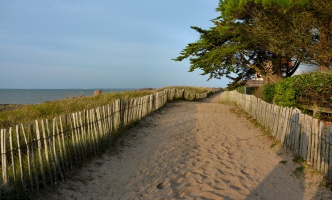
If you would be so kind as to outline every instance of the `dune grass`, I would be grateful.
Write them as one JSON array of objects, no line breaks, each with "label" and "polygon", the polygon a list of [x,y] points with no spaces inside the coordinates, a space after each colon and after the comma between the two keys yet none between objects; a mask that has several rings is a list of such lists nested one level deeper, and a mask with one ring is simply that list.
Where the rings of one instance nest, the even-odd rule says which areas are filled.
[{"label": "dune grass", "polygon": [[113,92],[103,93],[99,95],[95,96],[87,96],[71,98],[60,100],[47,102],[39,104],[31,105],[21,105],[16,108],[9,110],[0,112],[0,128],[5,128],[12,127],[16,125],[21,123],[26,124],[31,123],[35,120],[40,119],[50,119],[56,116],[67,114],[94,108],[109,104],[117,99],[129,99],[133,98],[140,97],[151,94],[171,88],[184,89],[189,93],[203,93],[211,90],[213,88],[201,87],[177,86],[169,86],[158,89],[144,89],[132,91],[118,92]]}]

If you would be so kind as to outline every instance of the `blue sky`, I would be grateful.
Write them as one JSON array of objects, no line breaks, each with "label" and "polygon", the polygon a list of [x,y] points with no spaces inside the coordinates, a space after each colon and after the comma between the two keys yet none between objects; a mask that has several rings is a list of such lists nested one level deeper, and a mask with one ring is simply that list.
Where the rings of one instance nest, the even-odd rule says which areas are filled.
[{"label": "blue sky", "polygon": [[199,75],[202,71],[189,72],[189,61],[176,62],[170,59],[177,57],[179,53],[188,43],[196,41],[200,36],[189,26],[198,26],[206,29],[214,25],[209,21],[219,15],[215,10],[218,5],[219,0],[144,0],[140,1],[98,0],[0,0],[0,88],[138,88],[151,87],[156,88],[173,85],[225,87],[229,81],[228,79],[206,81],[209,77]]}]

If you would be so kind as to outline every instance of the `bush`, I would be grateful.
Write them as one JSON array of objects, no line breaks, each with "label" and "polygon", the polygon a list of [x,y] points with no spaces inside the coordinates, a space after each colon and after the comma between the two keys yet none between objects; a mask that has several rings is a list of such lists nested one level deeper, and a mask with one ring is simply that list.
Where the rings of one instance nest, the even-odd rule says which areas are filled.
[{"label": "bush", "polygon": [[273,101],[273,100],[275,93],[275,84],[268,84],[263,87],[262,95],[262,99],[267,102],[270,103],[274,102]]},{"label": "bush", "polygon": [[284,79],[275,85],[275,90],[274,101],[277,105],[289,107],[294,107],[298,105],[306,105],[310,106],[315,105],[319,107],[331,107],[332,93],[332,72],[311,72]]},{"label": "bush", "polygon": [[274,99],[274,103],[280,106],[291,107],[295,107],[296,104],[295,99],[296,93],[295,89],[293,85],[297,78],[295,77],[291,77],[283,80],[275,85],[275,92]]},{"label": "bush", "polygon": [[235,89],[238,90],[236,91],[242,94],[245,94],[245,87],[239,87]]}]

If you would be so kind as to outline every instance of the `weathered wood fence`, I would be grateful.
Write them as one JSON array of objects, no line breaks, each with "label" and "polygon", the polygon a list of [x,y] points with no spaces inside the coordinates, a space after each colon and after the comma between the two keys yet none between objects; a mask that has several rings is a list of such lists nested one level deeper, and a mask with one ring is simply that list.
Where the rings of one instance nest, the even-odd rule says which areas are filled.
[{"label": "weathered wood fence", "polygon": [[221,101],[234,102],[241,108],[248,113],[262,125],[269,130],[274,137],[281,142],[282,145],[292,150],[305,161],[314,169],[323,173],[328,179],[332,179],[332,127],[331,123],[324,122],[304,114],[297,108],[293,108],[283,107],[268,103],[252,95],[241,94],[236,91],[229,91],[221,93]]},{"label": "weathered wood fence", "polygon": [[129,125],[163,106],[169,101],[177,99],[191,100],[204,98],[211,94],[219,91],[213,91],[201,94],[190,94],[184,90],[174,89],[166,89],[166,90],[142,97],[125,100],[119,99],[105,106],[57,117],[51,120],[37,120],[28,127],[21,124],[8,129],[1,129],[1,141],[0,145],[1,155],[1,163],[0,194],[8,191],[37,190],[48,185],[54,185],[56,182],[64,180],[69,171],[78,166],[90,156],[101,153],[110,146],[120,129]]}]

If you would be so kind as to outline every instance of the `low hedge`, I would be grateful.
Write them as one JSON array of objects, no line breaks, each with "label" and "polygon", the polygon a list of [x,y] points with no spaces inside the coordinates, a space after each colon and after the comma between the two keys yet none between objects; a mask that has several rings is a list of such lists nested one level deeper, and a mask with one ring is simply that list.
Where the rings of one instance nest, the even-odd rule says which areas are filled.
[{"label": "low hedge", "polygon": [[294,107],[298,105],[306,105],[311,106],[315,105],[319,107],[332,107],[332,72],[310,72],[299,75],[287,78],[274,85],[275,86],[274,103],[281,106],[290,107]]},{"label": "low hedge", "polygon": [[273,101],[273,100],[275,93],[275,84],[268,84],[263,87],[262,95],[262,99],[267,102],[270,103],[274,102]]}]

